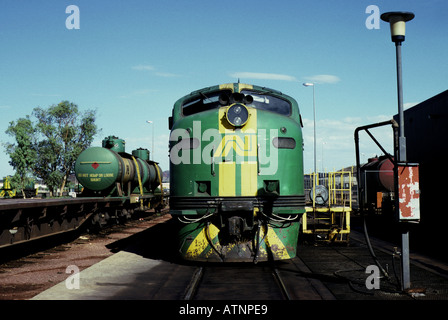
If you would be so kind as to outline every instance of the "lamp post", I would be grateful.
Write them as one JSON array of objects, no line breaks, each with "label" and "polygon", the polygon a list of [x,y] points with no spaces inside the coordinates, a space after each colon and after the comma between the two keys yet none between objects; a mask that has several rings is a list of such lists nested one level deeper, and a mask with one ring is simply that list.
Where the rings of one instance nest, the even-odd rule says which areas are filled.
[{"label": "lamp post", "polygon": [[398,102],[399,120],[399,161],[406,162],[406,141],[404,131],[403,101],[402,78],[402,69],[401,48],[402,44],[405,40],[405,23],[413,19],[415,15],[409,12],[388,12],[381,15],[382,20],[390,23],[391,36],[392,40],[395,44],[396,48],[397,81]]},{"label": "lamp post", "polygon": [[147,123],[152,124],[152,147],[151,147],[152,149],[150,157],[150,161],[152,159],[154,159],[154,154],[153,156],[154,150],[154,125],[153,121],[148,120]]},{"label": "lamp post", "polygon": [[316,184],[317,165],[316,148],[316,117],[315,98],[315,84],[313,83],[303,83],[303,86],[307,87],[312,86],[313,88],[313,104],[314,124],[314,169],[313,188],[314,188],[313,195],[313,209],[315,206],[315,195],[317,182]]},{"label": "lamp post", "polygon": [[[401,49],[402,43],[405,39],[405,23],[413,19],[415,15],[410,12],[388,12],[381,15],[382,20],[390,23],[391,37],[392,41],[395,43],[396,49],[397,81],[398,103],[399,125],[398,156],[398,162],[407,162],[406,147],[406,140],[404,130],[403,96],[402,89],[402,70]],[[404,224],[402,234],[402,251],[401,255],[402,267],[402,290],[406,290],[410,288],[410,276],[409,253],[409,232],[407,227]],[[398,178],[397,172],[395,175],[396,182]],[[397,206],[397,210],[399,210],[398,205]]]}]

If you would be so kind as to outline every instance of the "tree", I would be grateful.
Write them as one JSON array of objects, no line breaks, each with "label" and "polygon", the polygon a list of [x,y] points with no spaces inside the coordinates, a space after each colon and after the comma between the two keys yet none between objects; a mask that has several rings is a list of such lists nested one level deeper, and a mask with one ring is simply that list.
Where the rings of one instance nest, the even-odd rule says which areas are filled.
[{"label": "tree", "polygon": [[52,193],[59,187],[61,196],[68,178],[73,169],[76,159],[83,150],[90,146],[98,130],[95,122],[96,112],[92,110],[88,110],[81,114],[77,105],[68,101],[63,101],[57,105],[53,105],[46,109],[38,107],[33,110],[33,114],[37,119],[36,132],[39,136],[36,142],[37,160],[34,166],[34,173],[46,183]]},{"label": "tree", "polygon": [[16,122],[12,121],[5,132],[9,135],[14,137],[16,142],[14,143],[5,143],[6,152],[10,155],[10,159],[9,163],[16,171],[15,175],[12,178],[12,184],[22,190],[23,198],[25,194],[23,190],[28,183],[32,180],[32,169],[37,160],[37,153],[34,147],[34,136],[35,130],[29,116],[25,118],[19,118]]},{"label": "tree", "polygon": [[5,133],[15,138],[15,143],[5,143],[6,151],[10,156],[10,163],[16,171],[13,180],[18,187],[23,189],[30,180],[32,174],[43,180],[53,196],[55,190],[60,189],[61,196],[69,176],[73,170],[76,159],[83,150],[89,147],[98,131],[95,121],[96,111],[89,110],[81,113],[76,104],[67,101],[63,101],[46,109],[38,107],[34,109],[32,114],[37,120],[34,126],[29,116],[11,122]]}]

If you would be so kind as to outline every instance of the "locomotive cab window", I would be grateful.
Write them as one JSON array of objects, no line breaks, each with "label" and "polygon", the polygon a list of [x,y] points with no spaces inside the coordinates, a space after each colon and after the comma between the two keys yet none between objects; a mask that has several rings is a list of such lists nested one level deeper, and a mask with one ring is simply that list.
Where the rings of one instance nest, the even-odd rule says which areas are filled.
[{"label": "locomotive cab window", "polygon": [[262,110],[268,111],[280,114],[286,116],[291,115],[291,104],[287,101],[272,95],[268,95],[263,93],[248,90],[243,90],[241,93],[245,95],[251,95],[253,99],[252,103],[247,105],[247,106]]},{"label": "locomotive cab window", "polygon": [[201,93],[185,101],[182,107],[182,111],[184,116],[188,116],[205,111],[217,108],[221,106],[219,99],[220,95],[224,93],[230,96],[231,92],[230,90],[220,90],[220,91],[205,93]]}]

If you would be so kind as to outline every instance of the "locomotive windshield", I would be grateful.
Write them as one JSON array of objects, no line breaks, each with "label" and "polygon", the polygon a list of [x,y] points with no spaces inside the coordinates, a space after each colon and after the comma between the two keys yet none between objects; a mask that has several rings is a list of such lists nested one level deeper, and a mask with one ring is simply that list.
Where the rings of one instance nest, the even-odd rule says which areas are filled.
[{"label": "locomotive windshield", "polygon": [[[250,90],[242,90],[239,99],[249,107],[272,112],[287,116],[291,115],[291,105],[288,101],[267,93],[267,92],[254,91]],[[231,90],[220,90],[214,92],[200,93],[185,101],[182,108],[183,115],[187,116],[220,107],[229,103],[229,97],[237,95],[235,92],[232,96]],[[244,96],[250,96],[251,98],[246,101],[244,100]],[[222,101],[222,97],[227,97],[226,101]]]},{"label": "locomotive windshield", "polygon": [[223,106],[219,102],[220,95],[224,93],[230,95],[232,91],[228,90],[222,90],[214,92],[203,94],[205,93],[200,93],[199,95],[192,98],[184,102],[183,107],[183,115],[187,116],[216,108]]},{"label": "locomotive windshield", "polygon": [[251,95],[253,98],[253,102],[249,106],[258,109],[273,112],[283,115],[288,116],[291,114],[291,104],[287,101],[277,97],[260,92],[252,91],[248,90],[244,90],[240,93],[247,95]]}]

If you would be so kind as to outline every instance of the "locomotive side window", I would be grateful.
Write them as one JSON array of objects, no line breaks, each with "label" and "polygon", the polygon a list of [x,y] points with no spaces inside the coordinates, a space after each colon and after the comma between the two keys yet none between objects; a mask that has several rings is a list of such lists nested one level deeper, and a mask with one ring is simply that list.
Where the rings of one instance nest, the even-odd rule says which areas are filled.
[{"label": "locomotive side window", "polygon": [[219,99],[220,95],[224,93],[230,96],[231,92],[230,90],[222,90],[214,92],[206,93],[201,93],[184,102],[182,109],[184,117],[191,115],[216,108],[220,107]]},{"label": "locomotive side window", "polygon": [[247,106],[252,107],[257,109],[264,110],[277,113],[282,115],[289,116],[291,113],[291,104],[287,101],[277,97],[258,92],[247,90],[243,90],[242,93],[246,95],[251,95],[253,98],[253,102]]}]

